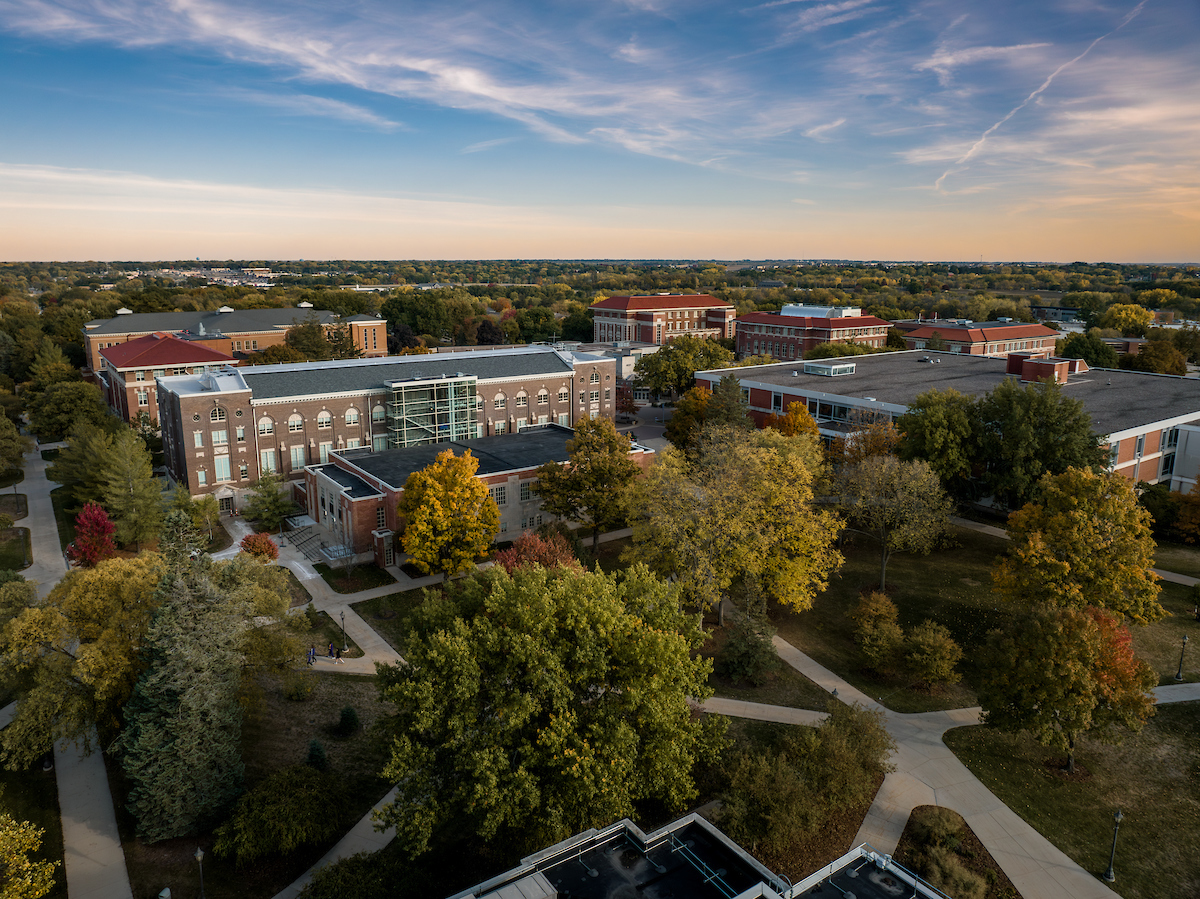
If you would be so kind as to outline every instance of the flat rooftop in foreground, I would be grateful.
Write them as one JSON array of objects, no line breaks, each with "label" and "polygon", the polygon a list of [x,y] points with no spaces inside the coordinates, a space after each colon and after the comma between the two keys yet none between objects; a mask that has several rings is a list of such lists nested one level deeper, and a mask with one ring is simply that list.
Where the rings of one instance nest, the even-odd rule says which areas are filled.
[{"label": "flat rooftop in foreground", "polygon": [[[855,373],[833,377],[805,373],[803,361],[718,370],[698,374],[733,374],[745,386],[751,383],[767,388],[776,387],[850,397],[870,397],[882,403],[898,406],[910,406],[918,395],[932,389],[953,389],[971,396],[979,396],[993,389],[1006,378],[1006,359],[916,350],[848,357],[820,361],[854,363]],[[1174,418],[1200,418],[1200,380],[1122,370],[1096,369],[1071,377],[1063,386],[1064,395],[1080,399],[1091,417],[1095,432],[1107,435]]]}]

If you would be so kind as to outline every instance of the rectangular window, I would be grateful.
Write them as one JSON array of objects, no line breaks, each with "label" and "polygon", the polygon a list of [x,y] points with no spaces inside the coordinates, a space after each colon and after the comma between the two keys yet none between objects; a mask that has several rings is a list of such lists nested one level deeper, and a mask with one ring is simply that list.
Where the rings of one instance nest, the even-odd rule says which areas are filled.
[{"label": "rectangular window", "polygon": [[241,480],[248,480],[249,476],[249,469],[247,464],[243,464],[239,466],[239,476]]},{"label": "rectangular window", "polygon": [[496,421],[493,426],[494,435],[502,435],[506,433],[506,427],[507,423],[504,421]]},{"label": "rectangular window", "polygon": [[148,407],[149,403],[149,399],[148,392],[144,391],[137,391],[137,405],[140,407]]},{"label": "rectangular window", "polygon": [[516,428],[517,432],[525,428],[527,424],[527,418],[520,418],[516,420]]},{"label": "rectangular window", "polygon": [[535,481],[529,481],[520,483],[520,502],[529,502],[534,498],[532,491]]},{"label": "rectangular window", "polygon": [[372,445],[373,451],[378,452],[386,450],[388,447],[388,436],[377,436],[373,438]]},{"label": "rectangular window", "polygon": [[258,344],[257,340],[254,340],[250,342],[251,344],[251,348],[256,351],[258,350]]},{"label": "rectangular window", "polygon": [[1171,453],[1163,456],[1162,458],[1160,478],[1169,478],[1173,475],[1173,471],[1175,459],[1175,454]]},{"label": "rectangular window", "polygon": [[303,429],[303,419],[290,419],[288,423],[288,428],[289,432],[294,433],[301,432]]},{"label": "rectangular window", "polygon": [[605,401],[609,401],[611,397],[611,389],[606,387],[604,390],[604,397]]},{"label": "rectangular window", "polygon": [[319,456],[321,464],[327,464],[329,461],[329,456],[332,446],[332,442],[324,442],[319,444]]},{"label": "rectangular window", "polygon": [[386,511],[384,506],[378,506],[376,512],[377,528],[382,529],[386,527]]},{"label": "rectangular window", "polygon": [[783,399],[781,393],[772,393],[772,411],[775,413],[780,413],[783,409]]},{"label": "rectangular window", "polygon": [[239,443],[245,442],[245,428],[238,426],[235,430],[236,441]]},{"label": "rectangular window", "polygon": [[355,449],[361,447],[361,438],[351,438],[346,441],[346,449]]},{"label": "rectangular window", "polygon": [[527,406],[528,400],[527,395],[518,395],[516,398],[516,407],[523,407]]},{"label": "rectangular window", "polygon": [[215,430],[211,432],[212,442],[214,446],[227,445],[228,441],[227,430]]},{"label": "rectangular window", "polygon": [[569,413],[560,413],[558,417],[558,423],[560,426],[569,427]]},{"label": "rectangular window", "polygon": [[507,492],[506,485],[496,485],[489,488],[489,494],[498,506],[505,506]]},{"label": "rectangular window", "polygon": [[269,449],[261,451],[260,462],[260,468],[263,473],[273,473],[277,472],[276,457],[275,449]]},{"label": "rectangular window", "polygon": [[204,448],[203,434],[202,432],[194,432],[194,446],[197,448]]},{"label": "rectangular window", "polygon": [[207,482],[207,476],[205,470],[202,469],[197,471],[197,482],[198,486],[205,486]]},{"label": "rectangular window", "polygon": [[1120,440],[1113,442],[1110,446],[1110,450],[1109,467],[1111,468],[1115,467],[1118,461],[1120,444]]},{"label": "rectangular window", "polygon": [[1139,458],[1143,455],[1145,439],[1145,435],[1140,435],[1136,438],[1135,453],[1135,457]]},{"label": "rectangular window", "polygon": [[589,398],[591,403],[598,403],[600,398],[600,390],[594,390],[590,391]]},{"label": "rectangular window", "polygon": [[231,480],[231,469],[229,457],[223,455],[215,457],[214,461],[215,475],[215,481],[220,482]]},{"label": "rectangular window", "polygon": [[507,526],[507,522],[501,520],[499,528],[499,533],[506,533],[508,529]]},{"label": "rectangular window", "polygon": [[294,446],[290,448],[290,460],[292,469],[296,470],[304,467],[306,462],[305,453],[305,448],[302,444],[301,446]]},{"label": "rectangular window", "polygon": [[242,349],[242,340],[241,342],[240,340],[235,342],[235,350],[237,351],[241,351]]},{"label": "rectangular window", "polygon": [[561,389],[558,394],[558,401],[561,403],[569,402],[569,391],[566,389]]},{"label": "rectangular window", "polygon": [[145,372],[141,370],[135,371],[135,381],[145,381]]}]

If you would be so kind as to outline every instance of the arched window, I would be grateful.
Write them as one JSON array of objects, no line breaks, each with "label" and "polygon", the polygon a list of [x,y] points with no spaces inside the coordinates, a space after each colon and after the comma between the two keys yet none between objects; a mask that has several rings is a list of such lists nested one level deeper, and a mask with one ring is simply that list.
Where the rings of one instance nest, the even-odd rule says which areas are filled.
[{"label": "arched window", "polygon": [[359,422],[359,411],[355,408],[352,407],[345,412],[345,421],[347,425],[357,425]]},{"label": "arched window", "polygon": [[537,405],[540,406],[548,405],[549,401],[549,393],[543,389],[537,394]]},{"label": "arched window", "polygon": [[564,388],[558,392],[558,402],[563,403],[569,402],[570,398],[570,394],[568,389]]},{"label": "arched window", "polygon": [[592,372],[590,379],[590,383],[594,384],[599,383],[600,378],[597,372]]},{"label": "arched window", "polygon": [[381,405],[375,405],[372,410],[371,419],[373,423],[383,423],[385,420],[385,408]]},{"label": "arched window", "polygon": [[319,429],[326,429],[331,427],[332,423],[332,415],[327,411],[323,411],[318,414],[317,423]]},{"label": "arched window", "polygon": [[504,394],[498,393],[494,399],[494,409],[504,409],[506,406],[506,398]]},{"label": "arched window", "polygon": [[288,420],[288,431],[291,433],[301,432],[303,430],[304,420],[302,416],[298,414],[292,414]]},{"label": "arched window", "polygon": [[273,420],[269,417],[264,416],[258,420],[258,434],[261,436],[272,435],[274,432],[274,427]]},{"label": "arched window", "polygon": [[518,407],[526,407],[528,404],[528,396],[523,390],[516,395],[515,404]]},{"label": "arched window", "polygon": [[226,420],[226,412],[223,408],[217,407],[210,410],[210,422],[222,422]]}]

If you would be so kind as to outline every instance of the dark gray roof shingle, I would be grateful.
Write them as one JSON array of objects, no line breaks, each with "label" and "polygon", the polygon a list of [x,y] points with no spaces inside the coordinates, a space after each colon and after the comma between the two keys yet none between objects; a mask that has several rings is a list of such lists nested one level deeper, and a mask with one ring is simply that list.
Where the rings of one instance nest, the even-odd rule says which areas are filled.
[{"label": "dark gray roof shingle", "polygon": [[118,315],[86,330],[88,334],[151,333],[156,331],[179,332],[187,330],[197,333],[202,323],[207,334],[217,331],[227,333],[266,332],[283,329],[304,321],[313,312],[323,324],[338,321],[337,315],[329,311],[288,307],[280,308],[235,310],[231,312],[200,311],[167,312]]}]

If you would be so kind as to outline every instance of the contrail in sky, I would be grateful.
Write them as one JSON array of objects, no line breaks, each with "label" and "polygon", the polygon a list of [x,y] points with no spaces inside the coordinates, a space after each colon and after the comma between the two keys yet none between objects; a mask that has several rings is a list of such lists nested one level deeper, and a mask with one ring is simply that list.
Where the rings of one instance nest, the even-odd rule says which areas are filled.
[{"label": "contrail in sky", "polygon": [[1040,86],[1028,95],[1024,101],[1010,111],[1007,115],[987,129],[963,156],[955,162],[953,167],[945,171],[935,182],[935,189],[941,191],[943,183],[948,176],[962,170],[956,167],[966,164],[979,153],[991,135],[1038,96],[1049,88],[1056,76],[1088,55],[1095,46],[1105,39],[1123,28],[1139,13],[1149,0],[1141,0],[1122,20],[1113,30],[1097,38],[1082,52],[1076,57],[1061,65],[1050,74]]}]

